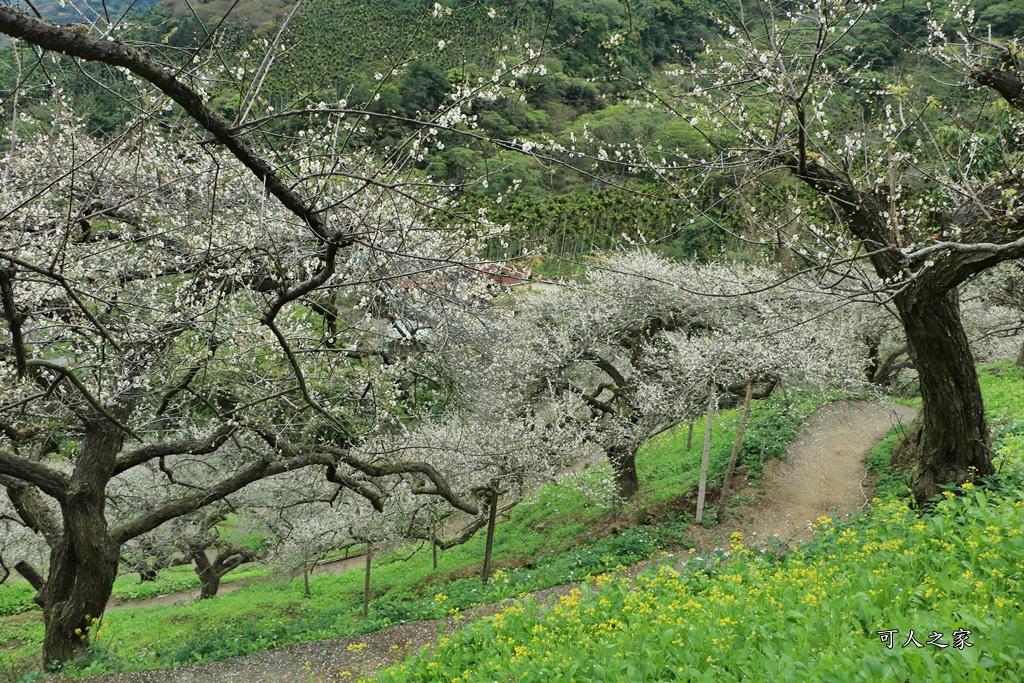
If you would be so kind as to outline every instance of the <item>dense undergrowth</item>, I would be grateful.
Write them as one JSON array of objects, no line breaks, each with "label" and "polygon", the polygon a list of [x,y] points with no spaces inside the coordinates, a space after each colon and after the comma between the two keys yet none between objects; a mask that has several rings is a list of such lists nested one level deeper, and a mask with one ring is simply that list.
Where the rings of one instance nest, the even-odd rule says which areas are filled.
[{"label": "dense undergrowth", "polygon": [[[135,608],[111,612],[97,626],[91,658],[68,666],[68,673],[81,674],[181,665],[222,659],[295,642],[363,633],[411,620],[435,618],[472,606],[579,579],[653,556],[662,548],[686,546],[685,524],[692,521],[692,493],[698,481],[703,420],[696,421],[692,446],[687,450],[687,424],[648,441],[637,458],[642,491],[637,501],[625,506],[596,495],[612,476],[606,461],[586,469],[579,482],[547,485],[509,512],[495,535],[495,565],[503,572],[483,587],[478,575],[483,552],[484,536],[439,554],[437,571],[433,569],[429,549],[397,551],[375,562],[372,574],[373,599],[369,616],[361,620],[362,571],[310,576],[310,596],[305,596],[302,579],[268,577],[213,599],[193,604]],[[786,390],[753,407],[739,461],[755,479],[764,461],[782,455],[804,420],[822,403],[844,395]],[[0,673],[15,681],[37,666],[43,625],[26,582],[16,581],[0,586]],[[140,584],[136,576],[121,577],[115,587],[115,600],[150,596],[160,589],[177,590],[197,583],[187,567],[163,571],[157,582]],[[738,420],[737,410],[716,415],[710,467],[712,477],[720,476],[727,461]],[[235,578],[253,578],[261,575],[260,567],[250,567]]]},{"label": "dense undergrowth", "polygon": [[[931,510],[913,511],[902,497],[898,478],[885,478],[882,495],[867,515],[842,525],[821,517],[815,540],[780,558],[752,552],[734,535],[731,553],[691,559],[681,574],[666,565],[631,582],[608,573],[548,610],[525,602],[441,640],[434,655],[414,658],[377,676],[379,682],[424,681],[737,681],[1017,681],[1024,680],[1024,458],[1024,381],[1021,370],[1004,365],[983,371],[982,385],[995,438],[997,476],[948,490]],[[895,438],[890,438],[872,454],[872,466],[882,471]]]}]

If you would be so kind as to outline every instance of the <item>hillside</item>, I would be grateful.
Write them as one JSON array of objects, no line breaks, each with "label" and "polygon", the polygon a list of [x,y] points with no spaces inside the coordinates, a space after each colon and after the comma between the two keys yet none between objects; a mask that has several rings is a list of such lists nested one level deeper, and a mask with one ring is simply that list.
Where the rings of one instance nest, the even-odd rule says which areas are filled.
[{"label": "hillside", "polygon": [[[612,574],[601,576],[545,609],[528,600],[441,640],[434,654],[425,654],[379,675],[375,680],[390,683],[425,680],[486,680],[490,677],[521,681],[776,681],[802,679],[826,681],[1019,681],[1024,673],[1024,614],[1021,607],[1024,555],[1024,467],[1021,447],[1024,430],[1024,378],[1019,370],[1003,366],[987,370],[984,381],[990,417],[1002,434],[997,445],[1001,474],[987,481],[965,482],[928,511],[913,510],[900,498],[875,499],[866,516],[848,523],[820,517],[815,540],[782,557],[753,551],[740,533],[733,536],[730,557],[696,557],[675,568],[667,563],[632,580]],[[884,462],[892,438],[873,456]]]},{"label": "hillside", "polygon": [[[58,671],[65,677],[126,674],[126,680],[221,671],[240,677],[229,660],[283,648],[361,653],[375,637],[393,653],[388,629],[422,621],[416,639],[437,646],[378,674],[383,681],[905,680],[1020,681],[1024,676],[1024,368],[976,364],[1024,352],[1023,102],[1017,0],[966,11],[913,0],[879,5],[810,3],[811,17],[784,1],[714,7],[731,18],[711,27],[700,2],[411,3],[214,2],[154,5],[113,29],[100,19],[60,26],[0,7],[0,156],[0,489],[0,677],[18,683]],[[728,463],[738,462],[740,491],[720,509],[724,524],[695,526],[702,503],[713,505]],[[824,404],[884,397],[914,405],[919,415],[860,458],[902,409]],[[352,679],[354,674],[281,658],[267,679]],[[529,594],[567,585],[557,602],[542,610]],[[323,560],[360,563],[364,571],[320,572]],[[492,614],[457,629],[460,613],[487,605]],[[229,572],[238,590],[216,592]],[[202,585],[199,602],[180,592]]]},{"label": "hillside", "polygon": [[[486,538],[480,533],[466,544],[438,553],[436,570],[428,548],[416,547],[383,555],[375,560],[372,576],[373,597],[368,618],[361,618],[363,579],[361,570],[340,575],[315,573],[309,578],[310,593],[306,596],[301,578],[293,574],[275,578],[273,567],[241,574],[247,579],[262,573],[267,578],[211,600],[113,611],[98,626],[94,656],[71,670],[88,674],[204,663],[310,640],[356,636],[409,621],[442,617],[471,607],[584,578],[651,557],[659,550],[695,544],[686,522],[692,519],[702,451],[697,443],[688,447],[686,426],[652,439],[638,457],[638,468],[648,485],[637,502],[624,508],[611,497],[606,485],[612,470],[605,459],[559,485],[549,485],[504,515],[495,537],[495,567],[503,571],[484,587],[478,578]],[[762,463],[784,455],[800,426],[823,401],[844,398],[845,394],[790,391],[754,406],[740,461],[750,481],[760,477]],[[0,657],[0,670],[18,672],[33,668],[43,630],[38,607],[32,601],[33,590],[23,581],[0,585],[0,636],[10,647]],[[189,567],[165,569],[157,582],[140,583],[137,575],[122,575],[114,591],[119,602],[152,594],[152,589],[179,590],[197,580]],[[729,458],[738,421],[737,410],[719,412],[714,421],[710,477],[718,482]]]},{"label": "hillside", "polygon": [[[984,370],[983,380],[990,418],[998,430],[1000,477],[984,482],[966,482],[929,511],[910,510],[888,466],[899,428],[872,451],[867,463],[880,481],[878,495],[862,515],[842,519],[833,511],[816,519],[814,539],[783,554],[778,545],[762,546],[750,529],[766,529],[757,505],[740,507],[749,517],[732,519],[718,536],[726,549],[662,558],[641,575],[577,553],[564,575],[588,580],[503,608],[471,609],[449,620],[435,654],[424,654],[378,674],[380,682],[462,679],[467,668],[480,672],[481,680],[511,675],[520,680],[608,681],[627,680],[781,680],[803,675],[826,681],[881,680],[893,670],[914,680],[1018,681],[1024,643],[1020,602],[1024,546],[1024,449],[1024,373],[1005,364]],[[528,575],[545,573],[541,564],[533,570],[500,571],[486,590],[468,592],[470,581],[446,585],[429,581],[421,605],[400,613],[413,624],[197,667],[101,678],[115,683],[233,680],[243,673],[248,681],[337,680],[340,671],[367,672],[418,643],[432,644],[442,624],[418,621],[529,590]],[[127,628],[145,627],[153,639],[197,609],[181,607],[147,610],[121,625],[132,609],[108,617],[100,657],[83,671],[98,672],[125,665]],[[216,648],[244,633],[255,642],[271,647],[283,634],[277,613],[259,625],[236,623],[202,638]],[[846,412],[834,412],[802,436],[806,444],[849,443],[845,428],[867,437]],[[217,600],[219,617],[233,623],[232,608],[274,609],[251,589]],[[556,530],[535,513],[559,498],[531,504],[534,529]],[[329,576],[318,579],[313,595],[339,584]],[[889,409],[882,409],[879,427],[884,432]],[[879,634],[894,630],[891,648]],[[800,482],[791,482],[807,494],[819,495]],[[728,444],[728,428],[715,440]],[[669,442],[680,448],[682,432]],[[606,544],[599,553],[616,553]],[[416,571],[399,563],[395,570]],[[164,609],[169,619],[158,627]]]},{"label": "hillside", "polygon": [[33,6],[43,17],[59,23],[116,23],[125,17],[144,12],[158,4],[161,0],[83,0],[72,2],[61,0],[34,0],[30,4],[20,0],[10,4],[20,6],[26,11],[30,11]]}]

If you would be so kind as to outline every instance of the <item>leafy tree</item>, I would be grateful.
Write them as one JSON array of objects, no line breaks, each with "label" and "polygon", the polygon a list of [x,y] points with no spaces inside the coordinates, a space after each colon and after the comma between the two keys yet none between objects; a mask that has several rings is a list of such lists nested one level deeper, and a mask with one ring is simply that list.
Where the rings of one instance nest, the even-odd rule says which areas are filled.
[{"label": "leafy tree", "polygon": [[404,113],[409,116],[415,116],[419,112],[434,112],[450,92],[450,84],[444,69],[434,62],[416,61],[409,65],[402,77],[400,88]]}]

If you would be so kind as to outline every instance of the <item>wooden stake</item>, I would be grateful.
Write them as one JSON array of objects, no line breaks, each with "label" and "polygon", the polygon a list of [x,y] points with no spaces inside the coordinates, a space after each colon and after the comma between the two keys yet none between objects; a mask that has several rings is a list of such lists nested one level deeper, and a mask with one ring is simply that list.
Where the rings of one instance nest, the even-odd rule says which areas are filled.
[{"label": "wooden stake", "polygon": [[371,544],[367,544],[365,559],[365,575],[364,584],[363,607],[362,615],[365,619],[368,615],[368,611],[370,599],[371,560],[372,548]]},{"label": "wooden stake", "polygon": [[432,567],[435,572],[437,569],[437,531],[436,526],[432,526],[432,537],[431,541],[432,549]]},{"label": "wooden stake", "polygon": [[491,497],[486,542],[484,564],[482,572],[482,583],[486,586],[489,576],[492,552],[494,533],[498,503],[498,495],[496,489],[491,491]]},{"label": "wooden stake", "polygon": [[741,418],[725,474],[721,491],[720,501],[715,521],[720,524],[723,520],[731,489],[732,478],[746,422],[748,418],[753,392],[753,382],[747,384]]},{"label": "wooden stake", "polygon": [[694,430],[695,420],[691,420],[689,424],[687,440],[686,449],[687,453],[691,449]]},{"label": "wooden stake", "polygon": [[696,523],[701,525],[705,497],[707,476],[713,421],[716,399],[716,386],[712,383],[709,397],[706,421],[705,437],[701,465],[697,506],[696,515]]}]

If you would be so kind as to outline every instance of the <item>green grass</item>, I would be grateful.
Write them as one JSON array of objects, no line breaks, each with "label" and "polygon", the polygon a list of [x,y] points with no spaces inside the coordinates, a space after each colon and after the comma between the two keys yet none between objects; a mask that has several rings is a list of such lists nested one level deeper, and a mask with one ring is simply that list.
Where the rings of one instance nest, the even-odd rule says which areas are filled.
[{"label": "green grass", "polygon": [[[372,577],[374,595],[369,616],[361,620],[362,571],[310,577],[311,596],[305,597],[301,580],[266,579],[201,603],[121,610],[108,614],[97,630],[92,658],[71,667],[69,673],[86,674],[207,662],[306,640],[358,634],[411,620],[436,618],[456,610],[575,580],[649,557],[666,547],[686,545],[685,524],[692,520],[687,511],[698,479],[704,426],[702,418],[695,423],[693,445],[686,450],[687,424],[664,433],[648,442],[637,456],[642,492],[629,506],[601,500],[592,491],[606,486],[612,472],[605,461],[585,471],[581,488],[550,485],[510,511],[497,530],[494,547],[495,566],[503,571],[484,588],[478,577],[485,536],[439,554],[437,571],[432,569],[429,549],[387,555],[374,562]],[[781,455],[801,424],[823,402],[840,396],[801,391],[783,392],[753,407],[740,462],[755,474],[766,459]],[[0,641],[7,645],[0,657],[0,671],[32,669],[42,638],[41,618],[35,613],[0,618]],[[157,582],[140,583],[136,576],[119,577],[114,593],[121,598],[141,597],[198,585],[188,566],[163,571]],[[719,478],[727,460],[739,418],[737,410],[716,414],[710,472],[713,481]],[[31,593],[21,581],[0,587],[0,605],[14,604],[1,613],[13,616],[31,606]],[[256,566],[230,574],[235,580],[267,571]]]},{"label": "green grass", "polygon": [[[608,575],[549,609],[523,603],[440,640],[435,654],[419,656],[378,675],[380,683],[415,681],[673,681],[1021,681],[1024,677],[1024,464],[1020,436],[1024,415],[1024,378],[1020,370],[1003,365],[983,370],[983,387],[1002,473],[987,482],[966,482],[927,512],[912,511],[894,487],[875,503],[869,514],[842,525],[822,517],[815,540],[780,558],[747,550],[734,535],[731,553],[691,559],[682,574],[666,566],[639,577],[634,584]],[[895,439],[890,437],[872,453],[873,467],[881,469]],[[898,630],[889,649],[879,631]],[[970,646],[955,647],[953,634],[966,635]],[[936,632],[947,647],[928,644]]]}]

